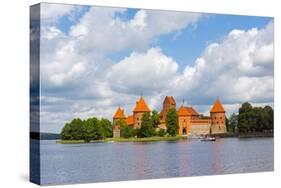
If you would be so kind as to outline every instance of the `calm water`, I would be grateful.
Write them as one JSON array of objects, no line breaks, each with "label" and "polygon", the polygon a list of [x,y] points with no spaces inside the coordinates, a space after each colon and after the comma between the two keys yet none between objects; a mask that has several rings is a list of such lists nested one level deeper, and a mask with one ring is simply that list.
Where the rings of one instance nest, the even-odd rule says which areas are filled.
[{"label": "calm water", "polygon": [[93,182],[108,181],[114,181],[140,179],[206,175],[218,174],[235,173],[251,172],[272,171],[274,166],[274,153],[273,138],[267,138],[241,139],[235,138],[227,138],[223,139],[219,139],[215,142],[202,142],[198,139],[173,142],[130,143],[103,143],[63,145],[55,143],[55,141],[41,141],[41,184],[63,184]]}]

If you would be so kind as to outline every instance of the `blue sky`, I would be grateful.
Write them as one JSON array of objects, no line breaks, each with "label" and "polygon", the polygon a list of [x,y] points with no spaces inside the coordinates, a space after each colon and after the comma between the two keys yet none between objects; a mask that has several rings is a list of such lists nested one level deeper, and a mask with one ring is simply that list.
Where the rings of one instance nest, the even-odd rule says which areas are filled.
[{"label": "blue sky", "polygon": [[[209,43],[219,41],[227,35],[231,30],[236,29],[247,30],[253,28],[257,28],[259,29],[264,27],[274,19],[270,17],[248,16],[231,15],[223,14],[204,14],[203,18],[195,25],[191,27],[186,28],[181,31],[176,33],[172,33],[155,38],[151,45],[152,46],[161,46],[162,50],[169,56],[173,57],[179,64],[182,69],[188,64],[194,64],[197,57],[201,54],[204,49]],[[67,33],[72,26],[78,23],[80,18],[89,10],[91,6],[82,6],[70,20],[68,15],[61,17],[58,22],[57,25],[58,28]],[[113,53],[108,56],[114,61],[119,61],[125,56],[129,55],[132,51],[132,49],[124,49],[124,50]],[[136,13],[140,9],[127,9],[125,14],[115,14],[119,17],[126,20],[132,19]]]},{"label": "blue sky", "polygon": [[43,132],[59,132],[65,123],[76,117],[85,118],[93,116],[111,118],[118,105],[122,106],[129,115],[141,93],[151,109],[161,110],[162,101],[166,95],[173,95],[179,105],[184,98],[186,105],[195,107],[198,112],[207,115],[214,101],[219,96],[228,114],[236,113],[240,104],[247,101],[257,106],[273,105],[273,72],[274,68],[273,51],[273,18],[263,17],[197,13],[166,11],[116,8],[54,4],[47,4],[43,3],[41,9],[41,92],[41,119]]}]

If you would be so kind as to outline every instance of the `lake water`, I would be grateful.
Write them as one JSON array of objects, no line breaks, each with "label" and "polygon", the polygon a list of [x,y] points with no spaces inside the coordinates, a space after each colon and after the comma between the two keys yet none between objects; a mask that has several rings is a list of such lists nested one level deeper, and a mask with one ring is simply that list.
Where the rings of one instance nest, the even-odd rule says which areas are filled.
[{"label": "lake water", "polygon": [[58,144],[53,140],[41,141],[41,184],[45,185],[52,184],[63,184],[127,180],[176,177],[223,174],[252,172],[273,171],[274,167],[274,149],[273,138],[253,138],[249,139],[229,138],[217,139],[217,142],[202,142],[196,139],[176,141],[172,142],[165,141],[145,143],[101,143],[79,144]]}]

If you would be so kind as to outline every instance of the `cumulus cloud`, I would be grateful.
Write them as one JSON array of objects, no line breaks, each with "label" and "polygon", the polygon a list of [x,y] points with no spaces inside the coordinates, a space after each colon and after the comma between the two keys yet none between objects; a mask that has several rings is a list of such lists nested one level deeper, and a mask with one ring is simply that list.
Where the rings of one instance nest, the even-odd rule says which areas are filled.
[{"label": "cumulus cloud", "polygon": [[190,103],[199,104],[205,104],[211,101],[215,98],[219,96],[223,97],[224,102],[229,103],[234,103],[247,101],[258,102],[273,102],[273,25],[271,22],[264,28],[259,30],[254,28],[247,31],[241,30],[233,30],[219,43],[213,43],[207,46],[200,57],[198,57],[194,65],[185,67],[183,75],[179,76],[174,85],[176,91],[176,95],[184,96]]},{"label": "cumulus cloud", "polygon": [[41,3],[41,19],[44,19],[45,22],[56,22],[60,17],[71,14],[72,10],[73,12],[75,8],[78,8],[78,6],[71,5],[67,4],[57,4],[45,3]]},{"label": "cumulus cloud", "polygon": [[137,95],[144,94],[156,94],[163,91],[168,88],[171,84],[171,78],[175,77],[178,69],[178,64],[171,58],[163,54],[160,48],[152,48],[143,53],[133,52],[130,56],[125,58],[116,64],[112,66],[112,67],[108,74],[108,80],[111,86],[115,91],[120,92],[133,94]]},{"label": "cumulus cloud", "polygon": [[[65,32],[59,29],[55,23],[63,16],[75,14],[75,8],[70,6],[61,12],[57,10],[64,6],[58,5],[45,10],[43,17],[41,31],[41,78],[42,130],[59,132],[64,123],[76,117],[85,118],[90,116],[105,117],[110,119],[115,110],[116,106],[120,105],[124,107],[127,114],[131,112],[140,94],[144,95],[151,109],[160,110],[165,95],[172,95],[176,98],[178,105],[184,98],[188,105],[194,105],[200,113],[207,113],[217,96],[221,97],[227,111],[232,112],[237,110],[237,104],[248,101],[258,104],[268,104],[273,102],[273,23],[269,23],[265,28],[260,29],[240,30],[234,29],[220,41],[208,45],[194,63],[187,66],[183,70],[179,70],[179,63],[162,51],[160,46],[155,46],[155,41],[160,36],[168,34],[175,34],[188,27],[194,26],[202,16],[195,13],[172,12],[145,10],[138,10],[132,18],[125,18],[127,9],[117,8],[92,7],[83,15],[79,21],[70,28],[69,32]],[[129,53],[116,62],[108,57],[108,53],[118,53],[129,48]]]},{"label": "cumulus cloud", "polygon": [[179,31],[190,25],[195,24],[199,19],[201,15],[197,13],[170,12],[154,10],[139,10],[131,20],[127,20],[117,16],[116,15],[125,13],[126,9],[118,8],[107,8],[93,7],[86,13],[79,23],[71,28],[70,35],[78,39],[81,44],[81,50],[89,49],[100,50],[103,52],[107,52],[118,51],[125,48],[140,49],[146,49],[151,42],[151,39],[160,35],[167,34],[172,32]]}]

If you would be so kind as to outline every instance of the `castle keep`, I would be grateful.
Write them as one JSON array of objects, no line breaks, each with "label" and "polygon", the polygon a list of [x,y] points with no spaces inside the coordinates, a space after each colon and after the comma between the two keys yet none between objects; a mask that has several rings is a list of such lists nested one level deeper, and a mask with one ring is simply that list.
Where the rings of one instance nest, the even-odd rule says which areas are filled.
[{"label": "castle keep", "polygon": [[[175,99],[171,96],[166,96],[163,102],[163,106],[161,112],[159,113],[160,119],[160,123],[158,126],[158,128],[166,129],[166,122],[165,122],[168,111],[173,108],[177,109],[177,110],[178,120],[179,131],[178,133],[180,136],[185,135],[194,135],[217,134],[221,134],[226,133],[226,120],[225,111],[219,99],[217,99],[210,110],[210,116],[206,117],[200,116],[200,114],[192,107],[181,105],[178,109],[177,108]],[[120,127],[116,123],[117,120],[124,120],[128,126],[132,126],[135,128],[140,128],[143,113],[147,112],[150,113],[151,111],[145,101],[143,97],[139,97],[141,98],[136,102],[135,108],[133,110],[133,114],[126,116],[124,110],[120,107],[118,107],[113,117],[113,137],[120,137]]]}]

